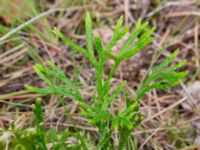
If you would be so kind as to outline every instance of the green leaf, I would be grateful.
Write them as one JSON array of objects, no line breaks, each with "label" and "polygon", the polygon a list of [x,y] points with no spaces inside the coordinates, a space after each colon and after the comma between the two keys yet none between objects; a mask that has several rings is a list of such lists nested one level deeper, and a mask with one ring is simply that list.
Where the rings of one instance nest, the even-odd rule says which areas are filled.
[{"label": "green leaf", "polygon": [[39,146],[38,149],[42,149],[47,150],[46,144],[45,141],[45,134],[44,123],[42,110],[42,106],[41,99],[38,98],[38,100],[37,98],[35,104],[32,105],[32,109],[34,113],[36,120],[36,126],[37,138],[36,138],[38,146]]},{"label": "green leaf", "polygon": [[[26,85],[25,87],[29,90],[36,93],[43,94],[60,94],[65,96],[70,97],[79,101],[83,101],[80,93],[76,86],[65,76],[65,73],[52,62],[48,60],[47,64],[49,65],[50,69],[48,69],[40,64],[37,64],[34,68],[36,72],[40,77],[41,79],[47,83],[48,87],[49,88],[37,88],[30,86]],[[56,84],[53,81],[54,78],[60,81],[62,83]]]},{"label": "green leaf", "polygon": [[138,20],[135,26],[135,28],[132,32],[128,39],[124,42],[120,50],[120,52],[127,50],[128,50],[128,47],[132,44],[133,44],[134,41],[139,35],[140,34],[144,31],[147,26],[148,28],[148,22],[145,23],[141,25],[141,20]]},{"label": "green leaf", "polygon": [[54,34],[61,38],[62,41],[74,50],[78,52],[79,52],[85,56],[85,57],[90,58],[90,57],[86,50],[75,43],[67,38],[68,37],[65,37],[63,33],[61,33],[58,29],[54,28],[52,31]]},{"label": "green leaf", "polygon": [[40,64],[36,64],[34,67],[35,72],[36,72],[41,79],[49,86],[52,87],[53,85],[52,81],[48,78],[45,76],[46,69],[45,71],[44,67]]},{"label": "green leaf", "polygon": [[117,21],[116,25],[114,29],[114,36],[118,33],[122,26],[124,18],[122,15]]},{"label": "green leaf", "polygon": [[156,68],[155,70],[154,68],[154,72],[158,72],[164,68],[172,62],[177,56],[179,52],[178,48],[177,50],[176,50],[169,56],[157,67]]},{"label": "green leaf", "polygon": [[152,69],[151,73],[146,81],[145,80],[138,89],[136,93],[137,93],[137,98],[138,100],[147,92],[155,88],[159,89],[163,89],[171,87],[176,85],[180,83],[181,79],[185,77],[188,73],[188,71],[176,72],[176,70],[182,67],[186,64],[186,62],[185,60],[180,62],[173,66],[169,67],[167,66],[175,59],[179,52],[177,49],[175,52],[174,52],[169,56],[158,66]]},{"label": "green leaf", "polygon": [[[124,34],[125,36],[128,32],[130,28],[130,25],[128,25],[125,27],[120,31],[120,30],[116,32],[118,33],[114,34],[112,38],[109,42],[105,49],[105,54],[107,54],[107,55],[111,52],[112,48],[116,45],[118,41],[124,37]],[[111,54],[110,56],[112,56]]]},{"label": "green leaf", "polygon": [[127,59],[131,57],[137,53],[141,50],[154,39],[152,36],[153,31],[154,33],[155,28],[148,29],[147,27],[147,30],[143,33],[141,37],[139,37],[138,41],[132,46],[134,47],[128,47],[131,49],[122,51],[121,52],[118,59],[121,61],[125,59]]},{"label": "green leaf", "polygon": [[103,46],[101,38],[98,36],[96,37],[95,38],[95,45],[98,53],[99,59],[103,58]]},{"label": "green leaf", "polygon": [[102,106],[102,109],[105,110],[108,106],[109,105],[110,105],[113,100],[119,95],[126,83],[125,81],[123,82],[120,83],[120,84],[112,94],[108,96],[107,100],[105,101],[104,102]]},{"label": "green leaf", "polygon": [[86,19],[85,17],[86,23],[85,22],[86,34],[86,38],[87,48],[91,56],[94,58],[93,43],[93,39],[92,24],[91,17],[89,12],[86,13]]}]

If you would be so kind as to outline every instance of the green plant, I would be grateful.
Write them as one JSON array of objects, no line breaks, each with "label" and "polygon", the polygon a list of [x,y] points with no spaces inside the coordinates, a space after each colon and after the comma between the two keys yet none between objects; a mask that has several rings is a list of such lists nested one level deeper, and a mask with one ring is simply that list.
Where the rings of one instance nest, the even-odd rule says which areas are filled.
[{"label": "green plant", "polygon": [[[142,24],[140,19],[136,24],[135,28],[131,33],[127,40],[123,44],[118,55],[112,54],[112,49],[120,39],[128,33],[130,28],[130,24],[122,28],[123,20],[123,16],[118,20],[114,30],[113,36],[108,45],[104,46],[100,37],[93,38],[91,17],[88,12],[86,15],[86,38],[87,50],[78,45],[64,36],[58,29],[54,29],[53,32],[62,39],[63,42],[73,49],[89,59],[96,71],[96,94],[91,99],[91,104],[85,102],[77,86],[66,77],[65,73],[52,62],[50,61],[47,62],[48,68],[41,64],[36,64],[34,68],[36,72],[47,85],[47,88],[38,88],[26,85],[26,88],[32,92],[43,94],[53,94],[62,95],[78,101],[81,108],[80,113],[84,116],[88,118],[88,122],[97,126],[99,130],[99,138],[97,142],[96,149],[112,149],[116,148],[122,150],[128,143],[128,138],[134,129],[140,124],[142,119],[139,113],[139,106],[141,98],[148,92],[154,88],[161,89],[168,88],[176,85],[181,81],[179,80],[187,75],[187,71],[176,71],[180,68],[185,65],[186,61],[185,60],[170,66],[171,62],[175,59],[178,54],[178,49],[174,52],[159,65],[154,67],[150,67],[143,81],[137,90],[136,97],[130,99],[126,99],[126,107],[121,111],[116,112],[114,115],[110,112],[110,106],[123,89],[126,83],[125,81],[119,84],[114,91],[110,90],[113,85],[110,82],[121,62],[133,56],[140,51],[153,40],[152,34],[156,28],[150,28],[147,22]],[[103,72],[105,64],[108,59],[111,59],[115,62],[105,80],[103,77]],[[113,134],[117,134],[119,141],[118,143],[114,143],[112,137]],[[95,56],[95,48],[97,52],[97,56]],[[88,149],[85,145],[82,149]]]},{"label": "green plant", "polygon": [[44,124],[42,111],[42,107],[41,100],[39,99],[37,99],[35,103],[35,104],[32,105],[32,109],[35,115],[36,125],[36,141],[37,139],[36,143],[38,144],[38,149],[40,149],[47,150],[45,140],[45,135]]},{"label": "green plant", "polygon": [[[9,129],[5,131],[1,130],[0,143],[1,148],[6,147],[10,149],[21,150],[45,150],[49,149],[58,150],[77,150],[81,149],[82,145],[83,145],[79,139],[78,133],[79,134],[83,134],[66,130],[64,131],[58,131],[54,128],[52,128],[47,131],[45,131],[45,127],[43,117],[43,108],[42,106],[41,99],[37,98],[35,104],[32,105],[32,109],[35,116],[35,119],[36,125],[34,128],[18,129],[15,126],[13,122],[11,124]],[[70,143],[70,138],[71,138],[73,137],[76,142],[74,143]],[[88,138],[85,138],[85,140],[89,140],[89,136]]]}]

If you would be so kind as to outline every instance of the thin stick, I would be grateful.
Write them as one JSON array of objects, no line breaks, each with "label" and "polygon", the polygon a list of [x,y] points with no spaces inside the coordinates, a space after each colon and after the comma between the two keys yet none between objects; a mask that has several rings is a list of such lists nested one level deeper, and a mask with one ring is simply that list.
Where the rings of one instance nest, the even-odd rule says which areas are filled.
[{"label": "thin stick", "polygon": [[183,102],[187,100],[187,97],[185,97],[183,98],[177,102],[170,106],[166,108],[154,115],[144,120],[142,123],[144,123],[160,115],[161,114],[162,114],[171,109],[175,107]]},{"label": "thin stick", "polygon": [[160,129],[161,128],[158,128],[146,139],[140,147],[139,150],[143,150],[142,149],[146,143],[150,140],[152,136],[156,134]]},{"label": "thin stick", "polygon": [[198,11],[183,11],[181,12],[177,12],[171,13],[166,15],[166,18],[170,17],[174,17],[187,16],[200,16],[200,12]]}]

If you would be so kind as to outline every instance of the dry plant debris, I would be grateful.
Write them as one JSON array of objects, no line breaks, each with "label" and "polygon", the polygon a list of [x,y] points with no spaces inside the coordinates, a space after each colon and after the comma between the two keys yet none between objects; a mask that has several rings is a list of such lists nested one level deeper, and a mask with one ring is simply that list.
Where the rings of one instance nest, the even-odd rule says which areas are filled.
[{"label": "dry plant debris", "polygon": [[[32,124],[32,115],[30,115],[30,106],[33,102],[35,98],[42,95],[32,94],[26,92],[23,84],[29,84],[42,87],[44,84],[35,74],[33,70],[33,64],[51,59],[55,61],[58,66],[65,70],[65,73],[75,81],[80,81],[80,84],[88,87],[79,86],[87,101],[94,91],[93,82],[94,72],[86,59],[79,55],[73,53],[71,49],[59,41],[59,39],[53,40],[52,34],[45,31],[55,27],[59,28],[68,37],[75,38],[79,45],[85,46],[84,39],[84,13],[86,9],[91,12],[95,23],[94,27],[102,38],[106,41],[109,37],[116,19],[121,15],[125,15],[125,20],[124,25],[130,23],[133,29],[137,18],[149,21],[151,25],[156,26],[155,39],[152,44],[147,47],[143,53],[139,53],[136,58],[121,65],[121,68],[112,79],[112,84],[117,84],[123,79],[128,80],[127,90],[134,95],[137,87],[152,60],[161,49],[168,49],[162,53],[162,59],[156,61],[157,65],[166,57],[170,55],[173,50],[179,48],[181,52],[176,61],[178,62],[183,59],[189,60],[186,67],[190,73],[182,85],[168,90],[155,90],[144,96],[141,105],[141,111],[144,115],[145,119],[141,127],[132,133],[135,138],[134,144],[136,149],[164,149],[168,150],[175,149],[182,149],[186,150],[199,149],[199,129],[200,116],[199,113],[199,93],[200,67],[199,58],[200,54],[199,49],[200,26],[199,22],[200,10],[200,5],[199,0],[158,0],[154,1],[146,0],[137,1],[125,0],[76,0],[72,1],[64,0],[46,0],[42,8],[38,0],[33,1],[36,7],[37,15],[31,12],[28,5],[24,6],[24,13],[15,13],[19,15],[17,21],[11,20],[8,13],[12,13],[18,10],[14,2],[20,2],[25,0],[1,0],[0,5],[1,10],[5,2],[9,1],[13,4],[4,8],[8,8],[6,14],[0,11],[0,38],[30,19],[46,11],[62,8],[67,11],[55,11],[19,30],[12,35],[0,42],[0,108],[1,112],[0,117],[0,127],[6,130],[13,121],[18,127],[22,128]],[[72,123],[64,116],[65,109],[57,104],[59,97],[53,96],[44,96],[45,112],[45,121],[47,129],[55,126],[60,130],[73,127]],[[88,125],[83,117],[77,115],[76,110],[80,107],[68,99],[64,99],[68,109],[73,110],[71,113],[76,122],[78,127],[96,136],[97,129]],[[5,134],[0,137],[9,140],[10,135]],[[106,76],[112,62],[110,62],[104,76]],[[72,139],[68,142],[73,142],[77,140]],[[24,119],[28,121],[20,123]],[[124,98],[120,96],[119,101]],[[80,77],[76,75],[80,73]],[[117,106],[113,105],[114,109]]]}]

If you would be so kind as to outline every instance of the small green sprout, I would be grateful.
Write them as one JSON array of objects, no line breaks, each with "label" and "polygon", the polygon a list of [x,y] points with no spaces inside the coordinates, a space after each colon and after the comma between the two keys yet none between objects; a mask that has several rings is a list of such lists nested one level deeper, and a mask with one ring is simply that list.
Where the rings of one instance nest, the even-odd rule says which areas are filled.
[{"label": "small green sprout", "polygon": [[[120,53],[117,55],[112,54],[112,49],[117,43],[121,39],[130,31],[130,24],[122,28],[123,20],[123,16],[119,18],[115,27],[114,30],[113,36],[106,46],[102,44],[102,39],[98,36],[93,38],[92,27],[92,21],[90,13],[86,13],[86,22],[85,26],[86,30],[86,48],[81,47],[63,35],[56,27],[53,31],[54,34],[61,38],[61,40],[75,51],[80,53],[89,60],[95,69],[96,73],[96,94],[92,100],[92,105],[85,102],[80,91],[76,85],[66,77],[65,73],[52,62],[50,61],[47,62],[48,67],[46,67],[41,64],[36,64],[34,68],[39,77],[46,83],[47,87],[45,88],[38,88],[26,85],[26,88],[32,92],[42,94],[53,94],[62,95],[78,101],[81,108],[81,114],[87,118],[89,122],[99,128],[99,139],[96,146],[98,150],[114,149],[114,146],[112,136],[116,130],[118,131],[119,143],[117,144],[119,150],[122,150],[126,144],[130,135],[138,125],[140,125],[142,118],[139,112],[139,106],[141,98],[148,92],[155,88],[160,89],[168,88],[176,85],[187,75],[188,71],[176,71],[185,65],[186,61],[184,60],[174,65],[170,65],[178,55],[179,51],[177,50],[169,56],[158,66],[151,68],[151,69],[144,80],[138,88],[135,97],[126,104],[124,110],[114,115],[110,112],[111,103],[117,98],[127,83],[123,82],[111,92],[111,79],[115,73],[121,62],[132,57],[139,52],[154,39],[153,34],[156,28],[150,28],[147,22],[143,23],[139,20],[136,24],[134,29],[131,33],[128,38],[123,44],[120,49]],[[33,110],[36,116],[36,120],[38,128],[38,132],[42,133],[39,138],[44,141],[43,136],[44,128],[43,124],[39,124],[42,122],[41,114],[41,104],[38,99],[33,107]],[[105,80],[103,77],[103,70],[108,59],[111,59],[115,62]],[[95,49],[97,52],[97,56],[95,56]],[[54,80],[58,80],[60,82],[54,82]]]}]

